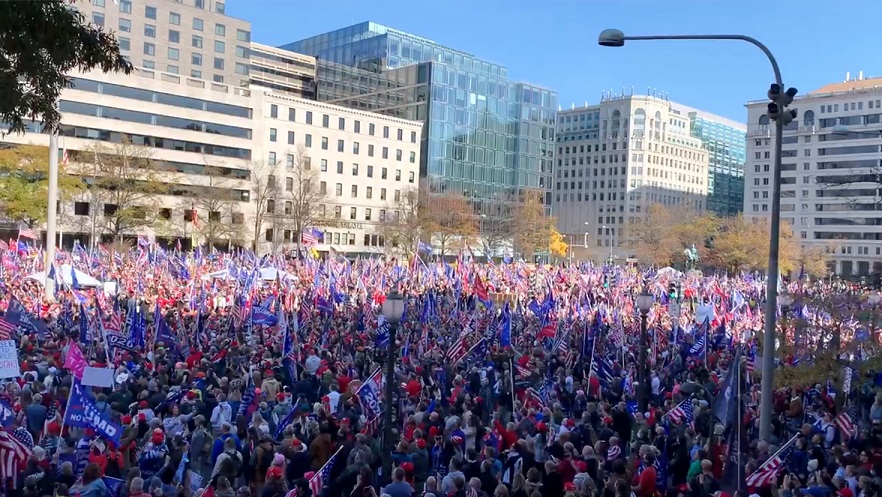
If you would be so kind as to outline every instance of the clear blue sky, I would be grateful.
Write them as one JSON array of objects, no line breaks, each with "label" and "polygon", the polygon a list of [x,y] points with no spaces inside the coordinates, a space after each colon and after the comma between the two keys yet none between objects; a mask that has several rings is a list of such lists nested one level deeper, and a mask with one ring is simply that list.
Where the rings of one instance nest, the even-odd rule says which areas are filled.
[{"label": "clear blue sky", "polygon": [[[227,14],[253,22],[253,41],[271,45],[279,45],[368,20],[412,33],[509,67],[509,76],[557,90],[562,107],[597,102],[605,89],[620,92],[623,86],[644,94],[649,86],[667,92],[672,100],[740,121],[746,120],[745,101],[763,98],[773,78],[770,66],[759,49],[742,42],[633,42],[621,48],[606,48],[596,45],[597,34],[604,28],[615,27],[629,34],[748,34],[766,43],[779,60],[785,84],[799,88],[801,94],[863,70],[865,77],[882,75],[879,26],[882,2],[875,0],[621,0],[227,0]],[[777,18],[786,19],[774,30],[770,21]]]}]

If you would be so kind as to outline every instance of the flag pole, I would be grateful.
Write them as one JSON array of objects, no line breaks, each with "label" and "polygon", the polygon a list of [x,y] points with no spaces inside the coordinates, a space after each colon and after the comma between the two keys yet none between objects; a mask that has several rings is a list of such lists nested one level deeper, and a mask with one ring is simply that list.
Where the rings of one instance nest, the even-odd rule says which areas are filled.
[{"label": "flag pole", "polygon": [[513,422],[515,417],[514,415],[516,407],[515,402],[515,392],[514,373],[513,375],[514,367],[514,361],[513,356],[510,360],[510,366],[509,370],[510,380],[512,408],[512,420]]},{"label": "flag pole", "polygon": [[[739,362],[736,366],[735,378],[737,383],[736,394],[737,392],[736,418],[736,435],[737,439],[735,445],[740,450],[737,450],[737,463],[736,476],[739,493],[743,490],[744,477],[743,472],[741,444],[742,438],[742,397],[742,387],[740,353],[739,356]],[[732,447],[728,448],[731,454]],[[731,457],[729,462],[731,463]]]}]

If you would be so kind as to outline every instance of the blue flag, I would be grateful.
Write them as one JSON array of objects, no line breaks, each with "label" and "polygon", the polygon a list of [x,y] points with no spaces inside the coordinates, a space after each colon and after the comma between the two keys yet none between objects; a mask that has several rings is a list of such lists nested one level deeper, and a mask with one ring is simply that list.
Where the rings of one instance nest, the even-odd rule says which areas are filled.
[{"label": "blue flag", "polygon": [[[80,310],[79,308],[80,316],[79,322],[80,342],[83,344],[91,344],[88,329],[88,317],[83,303],[80,303]],[[97,318],[100,319],[100,316]]]},{"label": "blue flag", "polygon": [[47,331],[45,323],[41,320],[27,311],[18,299],[11,297],[5,316],[6,321],[16,326],[25,328],[29,331],[34,331],[42,338]]},{"label": "blue flag", "polygon": [[7,401],[0,399],[0,425],[4,428],[11,426],[15,418],[15,414],[13,409]]},{"label": "blue flag", "polygon": [[68,408],[65,412],[63,423],[68,426],[87,427],[94,429],[102,438],[112,441],[118,445],[122,431],[122,427],[112,421],[108,414],[98,409],[94,400],[76,378],[71,389]]},{"label": "blue flag", "polygon": [[509,303],[506,303],[503,309],[501,319],[501,323],[499,328],[500,332],[499,338],[501,347],[507,347],[511,346],[511,326],[512,324]]}]

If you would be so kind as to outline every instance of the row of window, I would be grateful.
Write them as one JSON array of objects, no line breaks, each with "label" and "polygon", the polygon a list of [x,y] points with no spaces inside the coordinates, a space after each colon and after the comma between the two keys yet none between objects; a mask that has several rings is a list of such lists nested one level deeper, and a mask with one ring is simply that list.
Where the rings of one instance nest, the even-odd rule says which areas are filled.
[{"label": "row of window", "polygon": [[[269,133],[269,141],[274,143],[278,142],[278,132],[276,128],[270,128]],[[290,145],[296,145],[296,137],[294,131],[287,131],[287,143]],[[345,153],[345,141],[341,139],[337,139],[336,152]],[[321,137],[321,150],[329,150],[329,137]],[[305,134],[304,145],[308,148],[312,148],[312,134]],[[352,142],[352,153],[356,155],[360,154],[360,142]],[[399,162],[403,161],[403,151],[400,149],[396,149],[395,160]],[[389,147],[382,147],[382,159],[389,159]],[[409,151],[409,163],[416,163],[416,151]],[[369,144],[367,151],[368,157],[374,157],[374,145]]]},{"label": "row of window", "polygon": [[252,133],[250,129],[227,125],[200,121],[191,119],[160,115],[136,111],[63,100],[59,104],[59,110],[63,113],[69,113],[143,124],[154,125],[178,129],[184,129],[218,135],[247,139],[251,139]]},{"label": "row of window", "polygon": [[78,126],[62,125],[60,133],[64,136],[103,141],[115,143],[130,143],[134,145],[207,154],[249,160],[251,159],[251,150],[235,147],[230,147],[179,140],[136,134],[129,134],[106,130]]},{"label": "row of window", "polygon": [[[270,104],[270,117],[278,119],[280,114],[280,107],[276,104]],[[342,117],[337,117],[337,130],[347,131],[346,118]],[[331,117],[327,114],[322,114],[321,125],[325,128],[330,128]],[[353,119],[351,131],[355,133],[361,133],[361,121]],[[390,139],[392,135],[390,126],[382,126],[382,137],[386,139]],[[313,111],[305,111],[304,122],[309,125],[313,124]],[[288,121],[292,122],[296,122],[296,108],[288,108]],[[373,123],[368,123],[368,136],[376,136],[376,125]],[[397,141],[404,141],[405,134],[405,130],[398,128],[396,135]],[[410,131],[410,143],[417,143],[417,131]]]},{"label": "row of window", "polygon": [[237,106],[206,100],[164,93],[108,83],[104,83],[80,78],[72,79],[73,88],[77,90],[136,100],[216,113],[250,119],[253,111],[248,107]]}]

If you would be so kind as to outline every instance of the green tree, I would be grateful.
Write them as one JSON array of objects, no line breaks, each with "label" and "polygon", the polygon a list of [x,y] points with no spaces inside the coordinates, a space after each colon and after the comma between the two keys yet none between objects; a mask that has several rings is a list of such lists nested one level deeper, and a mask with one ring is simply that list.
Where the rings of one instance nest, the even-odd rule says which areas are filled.
[{"label": "green tree", "polygon": [[[7,218],[22,222],[32,228],[46,220],[47,211],[48,171],[49,151],[47,147],[31,145],[20,145],[0,149],[0,209]],[[59,197],[62,201],[75,193],[82,188],[82,182],[69,174],[63,164],[59,164]]]},{"label": "green tree", "polygon": [[132,72],[132,66],[121,54],[115,37],[101,28],[89,24],[84,15],[74,8],[75,0],[42,0],[38,1],[0,1],[0,121],[8,123],[12,132],[24,132],[26,119],[41,118],[46,129],[55,130],[61,121],[56,104],[63,89],[72,86],[68,74],[74,70],[87,71],[98,69],[104,72]]},{"label": "green tree", "polygon": [[514,207],[513,222],[513,239],[516,250],[527,260],[531,260],[537,253],[549,250],[551,239],[551,228],[554,224],[553,219],[548,216],[543,201],[543,193],[535,190],[526,190],[521,193],[520,202]]}]

